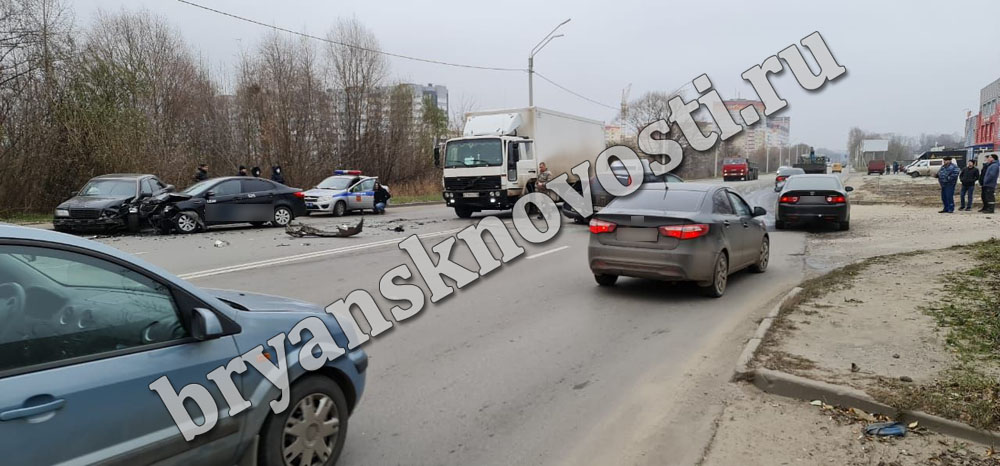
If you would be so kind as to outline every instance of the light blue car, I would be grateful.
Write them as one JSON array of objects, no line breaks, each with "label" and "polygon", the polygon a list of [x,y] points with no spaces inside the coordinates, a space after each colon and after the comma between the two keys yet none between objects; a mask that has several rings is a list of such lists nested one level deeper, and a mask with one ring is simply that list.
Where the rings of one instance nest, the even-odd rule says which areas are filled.
[{"label": "light blue car", "polygon": [[[320,319],[340,348],[347,348],[347,339],[334,318],[315,305],[283,298],[247,293],[200,289],[155,266],[110,247],[61,233],[0,224],[0,465],[109,464],[218,465],[249,464],[298,466],[334,464],[344,445],[349,417],[363,392],[368,356],[359,348],[305,371],[298,360],[316,352],[298,352],[312,334],[306,332],[297,346],[285,341],[289,393],[287,409],[276,415],[269,406],[282,392],[249,363],[244,371],[230,374],[233,385],[250,405],[231,417],[229,399],[207,374],[263,344],[258,360],[276,364],[275,351],[267,341],[294,328],[299,321]],[[164,376],[179,395],[191,383],[206,388],[218,409],[214,427],[186,441],[163,399],[149,386]],[[195,425],[206,422],[198,404],[189,398],[183,405]]]}]

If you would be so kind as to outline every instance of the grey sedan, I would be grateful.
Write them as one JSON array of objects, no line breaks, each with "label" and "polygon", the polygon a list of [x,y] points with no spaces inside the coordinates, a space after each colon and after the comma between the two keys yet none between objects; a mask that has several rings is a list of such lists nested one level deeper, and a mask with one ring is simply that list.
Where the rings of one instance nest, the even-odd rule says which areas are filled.
[{"label": "grey sedan", "polygon": [[759,218],[767,213],[762,207],[752,207],[738,194],[722,186],[690,183],[644,183],[638,191],[627,197],[616,198],[590,221],[589,265],[600,286],[613,286],[620,275],[671,281],[692,281],[697,283],[708,296],[719,297],[724,294],[730,274],[745,268],[758,273],[766,271],[769,260],[769,239],[764,222]]}]

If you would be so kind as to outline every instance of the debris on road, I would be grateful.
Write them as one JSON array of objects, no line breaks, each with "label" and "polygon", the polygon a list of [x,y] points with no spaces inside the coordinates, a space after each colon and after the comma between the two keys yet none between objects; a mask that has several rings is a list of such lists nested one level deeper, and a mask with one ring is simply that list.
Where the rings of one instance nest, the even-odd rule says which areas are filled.
[{"label": "debris on road", "polygon": [[401,232],[405,231],[405,228],[401,225],[397,225],[397,226],[389,228],[387,228],[387,230],[397,232]]},{"label": "debris on road", "polygon": [[346,237],[353,236],[361,232],[363,228],[364,219],[362,218],[355,226],[351,226],[344,224],[337,226],[336,231],[326,230],[295,222],[289,223],[286,227],[286,234],[293,237],[304,237],[308,236],[327,237]]},{"label": "debris on road", "polygon": [[231,244],[227,241],[221,240],[216,240],[214,243],[214,247],[219,248],[225,247],[230,245]]},{"label": "debris on road", "polygon": [[880,423],[876,423],[870,424],[865,427],[865,434],[876,436],[884,436],[901,437],[906,436],[907,428],[903,423],[895,422],[884,422]]}]

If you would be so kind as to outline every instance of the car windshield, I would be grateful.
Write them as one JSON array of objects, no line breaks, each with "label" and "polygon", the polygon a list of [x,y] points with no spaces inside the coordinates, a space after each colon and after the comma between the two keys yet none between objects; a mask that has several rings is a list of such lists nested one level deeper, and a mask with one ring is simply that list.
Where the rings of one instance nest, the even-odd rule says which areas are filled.
[{"label": "car windshield", "polygon": [[475,167],[482,167],[499,166],[503,165],[502,147],[500,139],[478,139],[474,140],[465,140],[450,142],[447,145],[445,163],[445,168]]},{"label": "car windshield", "polygon": [[322,189],[339,190],[347,189],[351,184],[351,182],[357,177],[349,176],[333,176],[325,179],[316,187]]},{"label": "car windshield", "polygon": [[133,180],[107,179],[100,180],[91,180],[79,193],[80,196],[106,197],[130,197],[136,195],[136,182]]},{"label": "car windshield", "polygon": [[616,198],[608,205],[607,209],[629,210],[634,209],[685,212],[695,212],[699,210],[705,195],[705,191],[694,191],[675,189],[664,190],[661,185],[645,186],[629,196]]},{"label": "car windshield", "polygon": [[739,158],[728,158],[724,159],[723,164],[728,165],[736,165],[743,164],[745,163],[745,159]]},{"label": "car windshield", "polygon": [[795,177],[789,178],[786,187],[787,189],[806,190],[841,190],[841,185],[838,179],[833,176],[824,176],[822,177]]}]

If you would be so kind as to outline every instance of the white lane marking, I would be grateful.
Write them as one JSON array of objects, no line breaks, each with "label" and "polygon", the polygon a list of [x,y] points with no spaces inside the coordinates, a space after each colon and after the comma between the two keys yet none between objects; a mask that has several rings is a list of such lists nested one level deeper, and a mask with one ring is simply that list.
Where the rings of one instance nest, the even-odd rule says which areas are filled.
[{"label": "white lane marking", "polygon": [[138,256],[141,255],[148,254],[148,251],[143,251],[145,252],[136,252],[132,254]]},{"label": "white lane marking", "polygon": [[526,259],[533,259],[547,255],[553,253],[569,248],[569,247],[570,246],[567,245],[539,253],[532,255],[526,257]]},{"label": "white lane marking", "polygon": [[[399,238],[325,250],[254,262],[189,273],[177,275],[179,278],[187,280],[265,267],[331,255],[388,245],[397,244],[407,238]],[[462,230],[463,228],[416,235],[421,238],[427,238],[452,234]]]}]

